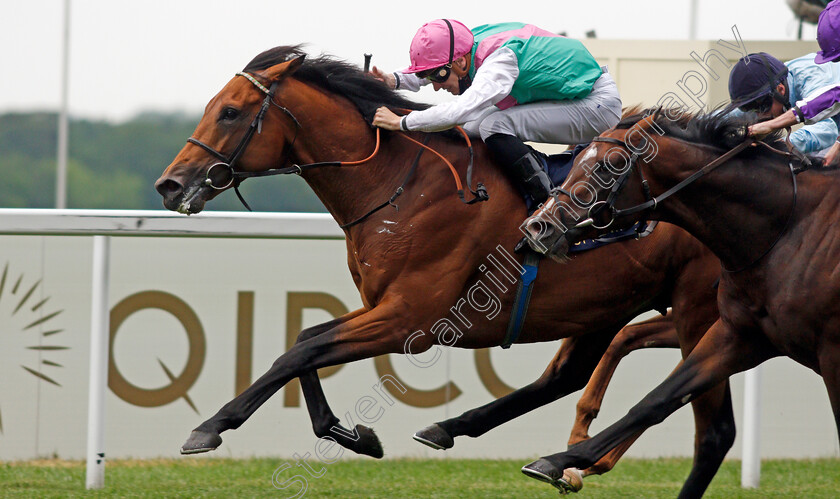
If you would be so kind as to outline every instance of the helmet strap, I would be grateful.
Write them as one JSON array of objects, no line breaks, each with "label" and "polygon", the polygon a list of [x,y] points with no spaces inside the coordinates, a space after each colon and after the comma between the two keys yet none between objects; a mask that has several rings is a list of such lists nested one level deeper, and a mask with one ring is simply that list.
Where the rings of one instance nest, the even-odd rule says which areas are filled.
[{"label": "helmet strap", "polygon": [[454,47],[454,30],[449,20],[447,19],[443,19],[447,26],[449,31],[449,35],[450,40],[449,49],[448,66],[452,67],[451,66],[453,61]]},{"label": "helmet strap", "polygon": [[472,82],[468,75],[471,64],[471,54],[466,54],[465,57],[466,64],[463,69],[453,64],[454,52],[454,30],[451,23],[448,19],[443,19],[447,26],[449,31],[449,40],[450,38],[448,63],[440,69],[441,73],[446,72],[446,78],[448,75],[449,71],[454,72],[458,78],[459,90],[459,94],[461,94],[468,88],[469,88]]},{"label": "helmet strap", "polygon": [[774,99],[778,101],[782,104],[785,111],[789,110],[791,107],[788,96],[789,94],[789,89],[786,81],[780,82],[784,87],[785,91],[785,95],[778,91],[777,86],[773,88],[772,94]]},{"label": "helmet strap", "polygon": [[773,99],[778,101],[783,105],[783,109],[786,111],[790,109],[789,98],[783,95],[777,90],[778,84],[782,84],[785,89],[785,93],[789,96],[789,90],[786,79],[787,70],[780,74],[775,73],[769,61],[763,56],[761,56],[761,61],[767,73],[767,75],[773,83],[771,95],[772,95]]},{"label": "helmet strap", "polygon": [[468,75],[458,79],[459,89],[459,95],[463,94],[471,85],[472,81],[470,77]]}]

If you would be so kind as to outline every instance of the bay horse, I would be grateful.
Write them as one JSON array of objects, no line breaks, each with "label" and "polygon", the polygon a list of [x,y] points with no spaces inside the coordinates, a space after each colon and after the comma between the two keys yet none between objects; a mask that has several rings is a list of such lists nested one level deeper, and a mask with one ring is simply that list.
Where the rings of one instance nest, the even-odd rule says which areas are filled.
[{"label": "bay horse", "polygon": [[[644,218],[667,221],[685,228],[718,256],[723,267],[718,296],[720,316],[678,368],[616,423],[565,452],[544,457],[522,468],[525,474],[553,484],[567,467],[585,468],[629,437],[659,422],[733,374],[752,368],[773,357],[787,356],[822,376],[840,432],[840,299],[840,234],[835,230],[840,202],[840,172],[802,169],[798,159],[782,151],[786,144],[774,136],[764,143],[745,138],[745,129],[750,117],[732,117],[720,112],[682,119],[668,110],[651,110],[620,122],[616,128],[601,135],[584,151],[554,198],[525,222],[530,234],[558,257],[576,240]],[[595,196],[585,199],[575,194],[580,182],[587,182]],[[699,496],[704,492],[685,483],[684,495]]]},{"label": "bay horse", "polygon": [[[475,349],[503,344],[510,315],[514,300],[513,284],[498,271],[488,271],[487,258],[502,250],[518,263],[523,258],[506,252],[522,238],[519,226],[527,213],[523,199],[498,167],[493,164],[483,143],[468,151],[463,139],[446,135],[376,131],[369,124],[375,109],[384,104],[396,110],[422,108],[351,65],[326,56],[308,60],[300,47],[276,47],[258,55],[210,101],[193,135],[155,184],[166,208],[188,214],[201,212],[207,201],[245,176],[271,171],[300,174],[345,231],[349,270],[362,298],[363,308],[301,332],[295,345],[277,359],[267,372],[192,432],[181,450],[183,454],[210,451],[221,445],[221,432],[240,427],[257,408],[289,381],[299,377],[315,435],[330,438],[354,452],[379,458],[384,452],[373,430],[361,424],[345,429],[328,405],[316,369],[393,353],[416,355],[437,344]],[[713,285],[720,271],[718,261],[698,241],[674,225],[662,224],[646,238],[615,243],[612,251],[593,250],[575,255],[573,266],[544,262],[534,286],[530,307],[518,344],[567,338],[549,366],[536,381],[490,403],[419,431],[414,438],[436,448],[450,448],[458,436],[478,437],[501,424],[582,388],[616,332],[643,311],[671,308],[684,356],[717,317]],[[704,482],[723,458],[734,438],[717,438],[734,430],[728,386],[725,382],[694,404],[698,439],[691,481]],[[457,178],[465,178],[471,156],[491,199],[470,206],[458,200],[452,174],[440,158],[449,158]],[[473,298],[490,299],[487,280],[494,282],[499,306],[496,321]],[[437,153],[419,155],[426,146]]]}]

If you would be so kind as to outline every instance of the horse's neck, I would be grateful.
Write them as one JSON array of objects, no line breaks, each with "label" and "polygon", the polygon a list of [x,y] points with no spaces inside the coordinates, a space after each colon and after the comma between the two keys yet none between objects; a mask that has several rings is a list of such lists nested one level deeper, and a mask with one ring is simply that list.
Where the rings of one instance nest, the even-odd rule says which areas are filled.
[{"label": "horse's neck", "polygon": [[[300,164],[327,162],[354,162],[370,157],[377,145],[375,131],[370,128],[348,101],[338,98],[325,98],[315,90],[303,84],[298,84],[291,93],[298,96],[305,95],[297,104],[288,105],[300,123],[293,147],[293,160]],[[384,166],[382,161],[383,157],[381,150],[373,159],[357,165],[325,166],[307,171],[302,176],[339,223],[348,223],[360,206],[365,206],[384,196],[387,183],[382,177]]]},{"label": "horse's neck", "polygon": [[[401,139],[391,132],[381,131],[381,138],[375,155],[365,162],[355,165],[333,166],[315,169],[303,177],[339,224],[345,224],[354,221],[393,198],[395,205],[401,205],[415,195],[402,185],[407,180],[407,184],[422,182],[429,184],[429,169],[417,168],[412,177],[408,178],[409,171],[412,167],[418,152],[418,147]],[[332,136],[321,139],[331,141],[330,149],[311,156],[313,161],[331,161],[336,159],[355,161],[370,157],[377,148],[375,132],[365,125],[351,141],[343,142]],[[430,187],[424,196],[428,200],[435,199],[436,187]],[[425,153],[422,159],[424,165],[431,161]]]},{"label": "horse's neck", "polygon": [[[401,209],[388,208],[391,217],[409,218],[421,215],[425,220],[435,222],[435,231],[448,230],[444,221],[460,220],[453,225],[453,240],[464,234],[466,229],[481,231],[483,227],[473,227],[479,213],[484,213],[480,223],[500,236],[504,232],[514,232],[525,215],[524,204],[500,170],[492,166],[481,144],[475,144],[475,170],[472,185],[482,181],[491,193],[492,200],[485,209],[485,203],[467,206],[458,201],[454,177],[444,162],[432,152],[424,151],[416,171],[395,203]],[[361,164],[349,166],[330,166],[311,170],[302,176],[339,224],[352,222],[392,198],[407,176],[422,148],[396,133],[382,130],[378,153],[373,158]],[[341,98],[318,99],[318,91],[300,84],[289,95],[305,95],[304,102],[317,103],[307,108],[291,108],[301,124],[294,148],[293,159],[301,164],[326,161],[355,161],[370,157],[376,146],[376,131],[365,122],[351,103]],[[431,136],[428,146],[450,160],[458,168],[460,181],[466,181],[466,165],[470,156],[466,144],[459,144],[442,137]],[[358,224],[359,236],[351,231],[349,238],[364,237],[368,228],[375,231],[377,226],[370,223]],[[441,210],[443,215],[432,216],[433,210]],[[514,215],[521,206],[521,219]]]},{"label": "horse's neck", "polygon": [[[370,160],[360,165],[316,169],[304,178],[339,223],[348,223],[387,201],[399,192],[394,204],[400,206],[400,213],[410,217],[415,210],[427,213],[440,207],[449,210],[451,216],[459,219],[459,226],[469,226],[473,217],[485,203],[465,205],[459,200],[456,188],[456,178],[439,154],[448,160],[456,170],[468,200],[473,197],[466,184],[466,170],[470,153],[465,142],[460,144],[445,138],[432,136],[426,145],[432,150],[426,150],[402,136],[403,132],[390,132],[382,130],[378,153]],[[480,149],[484,145],[474,144],[474,169],[471,189],[481,181],[492,194],[494,205],[505,204],[507,214],[518,203],[522,203],[522,220],[525,216],[524,203],[499,169],[492,165]],[[373,133],[368,129],[360,132],[354,143],[368,141],[368,150],[355,153],[354,159],[366,157],[372,153],[374,148]],[[411,134],[411,138],[422,141],[424,137]]]},{"label": "horse's neck", "polygon": [[791,213],[794,196],[790,171],[777,165],[755,161],[748,164],[724,164],[685,189],[663,205],[664,219],[683,227],[713,251],[720,259],[724,267],[731,270],[739,269],[752,263],[769,250],[787,227],[790,216],[796,217],[801,210],[801,199],[797,203],[796,213]]}]

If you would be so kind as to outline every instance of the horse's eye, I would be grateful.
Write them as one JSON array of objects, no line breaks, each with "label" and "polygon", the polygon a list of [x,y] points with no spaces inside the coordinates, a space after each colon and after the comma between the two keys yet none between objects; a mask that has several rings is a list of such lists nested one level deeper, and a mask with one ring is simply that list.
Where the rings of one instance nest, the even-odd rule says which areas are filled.
[{"label": "horse's eye", "polygon": [[220,121],[233,121],[239,117],[239,110],[232,108],[228,107],[223,109],[220,115]]}]

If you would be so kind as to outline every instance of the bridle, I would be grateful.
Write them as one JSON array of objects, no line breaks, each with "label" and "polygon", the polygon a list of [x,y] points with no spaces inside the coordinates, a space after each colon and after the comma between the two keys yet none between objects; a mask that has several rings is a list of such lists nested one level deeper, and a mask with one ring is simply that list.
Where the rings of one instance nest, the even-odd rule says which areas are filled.
[{"label": "bridle", "polygon": [[[642,170],[636,164],[640,154],[635,148],[629,146],[625,141],[614,138],[601,136],[593,138],[593,142],[611,143],[626,148],[631,154],[626,168],[613,185],[606,200],[593,203],[589,210],[587,219],[580,222],[575,226],[582,228],[590,225],[599,230],[606,229],[614,222],[615,218],[635,214],[649,209],[654,211],[660,203],[712,171],[754,143],[754,140],[746,140],[706,165],[696,172],[660,195],[655,197],[651,196],[649,185],[643,174]],[[626,184],[630,176],[635,171],[639,175],[646,202],[624,209],[616,209],[614,205],[619,194]],[[593,217],[605,209],[609,210],[611,215],[610,220],[606,225],[596,226]]]},{"label": "bridle", "polygon": [[[361,164],[370,160],[378,153],[380,144],[380,129],[376,128],[376,145],[371,155],[364,159],[356,161],[332,161],[311,163],[302,165],[294,164],[287,167],[261,171],[243,171],[235,169],[236,162],[241,157],[255,133],[261,133],[263,120],[272,105],[282,111],[295,125],[295,131],[292,141],[288,143],[280,164],[287,162],[302,126],[291,111],[274,100],[274,95],[279,82],[273,82],[268,88],[251,74],[237,71],[236,75],[244,77],[265,94],[261,107],[233,152],[227,156],[204,142],[194,137],[188,137],[187,142],[196,145],[220,160],[208,168],[202,184],[216,190],[224,190],[232,186],[240,201],[248,211],[252,211],[239,190],[239,186],[245,178],[290,174],[300,174],[311,169],[329,166],[349,166]],[[474,197],[469,201],[465,200],[464,190],[454,166],[442,155],[422,142],[402,134],[403,137],[419,145],[421,149],[403,182],[389,199],[356,219],[339,227],[344,229],[360,223],[377,211],[389,205],[394,206],[395,199],[403,193],[405,186],[414,174],[423,151],[428,150],[435,154],[447,165],[454,176],[458,195],[461,201],[468,205],[489,199],[486,189],[480,182],[473,191],[471,182],[474,155],[471,143],[466,133],[461,129],[469,149],[469,163],[467,173],[468,188]],[[230,179],[220,185],[216,185],[210,174],[218,167],[226,169]]]},{"label": "bridle", "polygon": [[[265,86],[249,73],[237,72],[236,75],[244,77],[266,95],[259,110],[241,139],[231,154],[227,156],[209,145],[194,137],[187,138],[187,142],[198,146],[221,161],[214,164],[207,170],[203,184],[217,190],[224,190],[232,186],[243,205],[251,212],[251,209],[239,191],[238,187],[245,178],[262,176],[268,172],[254,172],[238,171],[234,168],[238,160],[242,155],[256,132],[257,134],[261,133],[263,121],[267,112],[271,105],[275,106],[291,119],[295,126],[295,134],[289,146],[289,151],[294,144],[301,125],[292,113],[288,109],[274,101],[274,95],[279,82],[273,82],[269,88]],[[217,167],[225,168],[229,174],[229,180],[222,185],[215,185],[210,173]],[[300,167],[295,167],[272,170],[270,174],[300,173]]]},{"label": "bridle", "polygon": [[[799,154],[779,150],[757,139],[750,137],[704,166],[691,175],[658,196],[651,196],[650,189],[641,169],[636,163],[641,155],[636,148],[630,147],[625,141],[615,138],[598,136],[591,141],[614,144],[627,149],[631,154],[626,168],[613,185],[606,200],[594,202],[587,213],[588,217],[571,228],[583,228],[591,226],[596,229],[601,230],[608,228],[616,218],[635,214],[649,210],[653,211],[664,201],[711,172],[750,146],[759,145],[767,148],[776,153],[789,158],[788,165],[790,171],[793,189],[791,207],[785,224],[772,244],[757,258],[747,265],[734,270],[723,268],[727,272],[734,273],[742,271],[753,266],[771,251],[787,231],[791,223],[797,202],[797,192],[796,169],[793,164],[793,157],[805,158]],[[635,169],[640,178],[645,201],[629,208],[617,209],[615,205],[618,195],[627,183],[628,179]],[[610,220],[604,225],[596,225],[595,219],[604,209],[610,212]],[[554,190],[571,197],[570,193],[561,189]]]}]

